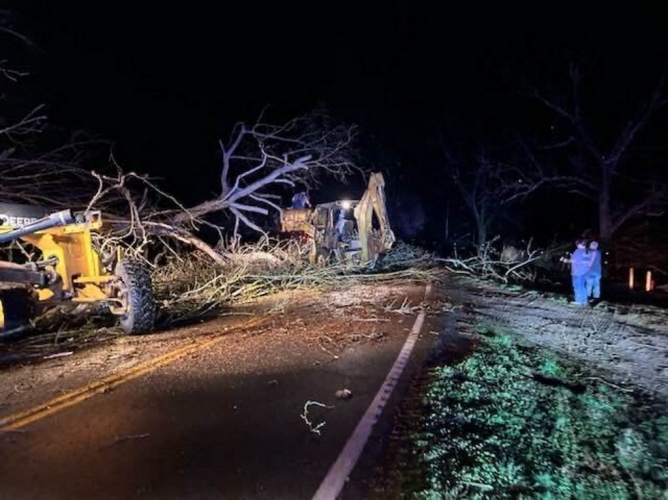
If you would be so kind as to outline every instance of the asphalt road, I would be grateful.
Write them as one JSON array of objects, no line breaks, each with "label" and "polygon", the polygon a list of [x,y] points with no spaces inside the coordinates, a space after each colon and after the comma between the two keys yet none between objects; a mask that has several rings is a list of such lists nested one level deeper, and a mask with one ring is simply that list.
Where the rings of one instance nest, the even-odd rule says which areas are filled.
[{"label": "asphalt road", "polygon": [[[259,337],[253,335],[216,344],[204,351],[197,352],[13,432],[0,432],[0,499],[124,499],[128,498],[305,499],[312,497],[383,382],[405,340],[416,314],[386,323],[383,341],[357,342],[347,346],[336,359],[321,349],[305,349],[292,343],[289,334],[258,344]],[[342,498],[366,498],[374,466],[382,456],[392,422],[393,410],[413,371],[418,369],[431,346],[439,318],[432,317],[424,327],[406,370],[343,493]],[[308,417],[314,424],[324,422],[319,435],[311,431],[301,416],[306,401],[316,401],[328,407],[310,406]],[[336,390],[349,387],[353,395],[348,401],[335,398]]]}]

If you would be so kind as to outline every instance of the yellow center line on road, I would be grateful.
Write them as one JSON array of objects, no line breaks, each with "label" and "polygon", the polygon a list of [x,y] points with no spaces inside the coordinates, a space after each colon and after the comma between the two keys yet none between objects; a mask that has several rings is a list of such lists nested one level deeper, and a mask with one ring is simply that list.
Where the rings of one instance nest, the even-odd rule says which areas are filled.
[{"label": "yellow center line on road", "polygon": [[[124,383],[172,362],[184,356],[210,347],[227,336],[231,332],[227,332],[223,335],[217,335],[174,350],[121,372],[104,377],[46,402],[24,411],[19,412],[0,419],[0,431],[9,431],[16,430],[29,424],[47,417],[96,395],[110,390]],[[254,327],[266,321],[268,317],[262,317],[245,322],[234,329],[246,329]]]}]

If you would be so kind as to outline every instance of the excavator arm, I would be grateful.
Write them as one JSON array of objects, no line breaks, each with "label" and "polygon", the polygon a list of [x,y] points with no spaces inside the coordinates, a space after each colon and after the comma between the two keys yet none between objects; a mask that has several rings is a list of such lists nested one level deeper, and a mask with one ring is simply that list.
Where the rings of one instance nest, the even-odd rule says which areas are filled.
[{"label": "excavator arm", "polygon": [[[390,225],[387,213],[385,190],[385,182],[382,173],[377,172],[370,176],[368,187],[354,210],[354,216],[357,222],[359,238],[362,255],[362,263],[368,263],[374,260],[381,254],[392,248],[396,239]],[[376,230],[373,226],[373,216],[375,212],[379,227]]]}]

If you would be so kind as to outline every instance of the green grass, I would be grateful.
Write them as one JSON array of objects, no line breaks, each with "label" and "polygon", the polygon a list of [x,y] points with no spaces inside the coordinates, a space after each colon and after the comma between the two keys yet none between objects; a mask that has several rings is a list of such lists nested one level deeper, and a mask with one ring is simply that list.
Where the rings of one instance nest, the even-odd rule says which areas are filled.
[{"label": "green grass", "polygon": [[600,382],[588,380],[572,365],[551,354],[521,345],[512,336],[483,325],[477,329],[485,338],[474,353],[456,365],[434,367],[423,384],[409,421],[401,423],[409,429],[402,433],[396,446],[393,470],[397,479],[393,489],[403,498],[430,499],[575,499],[579,500],[668,499],[668,418],[646,407],[632,395]]}]

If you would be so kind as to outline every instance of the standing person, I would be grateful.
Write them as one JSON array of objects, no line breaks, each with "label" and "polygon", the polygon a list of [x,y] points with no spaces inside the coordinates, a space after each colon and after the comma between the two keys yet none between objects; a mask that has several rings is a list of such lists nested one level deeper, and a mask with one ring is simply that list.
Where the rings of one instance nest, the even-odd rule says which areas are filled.
[{"label": "standing person", "polygon": [[576,240],[576,250],[567,258],[562,258],[561,261],[570,263],[571,267],[572,287],[573,285],[575,303],[579,305],[587,305],[587,295],[585,285],[585,280],[590,264],[590,257],[587,253],[586,248],[586,242],[583,240]]},{"label": "standing person", "polygon": [[345,225],[346,221],[345,214],[346,214],[344,209],[340,209],[338,213],[338,218],[335,227],[340,237],[342,237],[345,230]]},{"label": "standing person", "polygon": [[304,191],[296,194],[292,197],[292,208],[297,209],[311,208],[311,204],[307,193]]},{"label": "standing person", "polygon": [[602,273],[601,252],[598,248],[598,241],[591,241],[589,245],[589,267],[585,281],[586,295],[588,299],[592,298],[597,302],[600,297],[600,285]]}]

